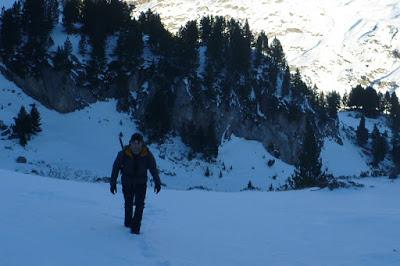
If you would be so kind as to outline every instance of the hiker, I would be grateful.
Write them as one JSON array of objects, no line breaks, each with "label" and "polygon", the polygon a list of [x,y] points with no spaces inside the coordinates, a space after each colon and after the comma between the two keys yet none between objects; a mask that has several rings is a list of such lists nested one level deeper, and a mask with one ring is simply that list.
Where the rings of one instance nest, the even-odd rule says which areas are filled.
[{"label": "hiker", "polygon": [[[119,172],[120,170],[122,174],[121,181],[125,204],[125,216],[124,225],[131,228],[131,233],[135,234],[139,234],[144,207],[145,198],[147,186],[147,170],[150,170],[155,185],[154,190],[157,195],[161,189],[161,184],[155,160],[153,155],[148,148],[144,144],[143,137],[139,132],[132,135],[128,146],[123,147],[122,151],[119,152],[113,164],[112,173],[110,183],[110,190],[113,195],[118,191],[116,185]],[[135,211],[133,216],[133,203],[135,203]]]}]

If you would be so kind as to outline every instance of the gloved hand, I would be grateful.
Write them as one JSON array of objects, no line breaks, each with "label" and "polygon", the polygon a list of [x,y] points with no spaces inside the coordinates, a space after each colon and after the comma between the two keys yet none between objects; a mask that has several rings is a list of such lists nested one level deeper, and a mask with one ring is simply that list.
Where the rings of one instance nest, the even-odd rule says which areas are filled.
[{"label": "gloved hand", "polygon": [[111,185],[110,188],[110,192],[113,194],[117,193],[117,190],[116,185]]},{"label": "gloved hand", "polygon": [[157,194],[160,192],[161,188],[161,184],[157,183],[158,184],[155,184],[154,192]]}]

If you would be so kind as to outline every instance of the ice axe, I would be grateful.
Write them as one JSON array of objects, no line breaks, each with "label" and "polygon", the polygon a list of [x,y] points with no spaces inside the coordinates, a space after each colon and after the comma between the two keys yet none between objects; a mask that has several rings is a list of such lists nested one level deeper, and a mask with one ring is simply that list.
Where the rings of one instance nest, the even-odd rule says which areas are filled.
[{"label": "ice axe", "polygon": [[124,148],[121,136],[119,136],[119,140],[121,147],[122,150]]}]

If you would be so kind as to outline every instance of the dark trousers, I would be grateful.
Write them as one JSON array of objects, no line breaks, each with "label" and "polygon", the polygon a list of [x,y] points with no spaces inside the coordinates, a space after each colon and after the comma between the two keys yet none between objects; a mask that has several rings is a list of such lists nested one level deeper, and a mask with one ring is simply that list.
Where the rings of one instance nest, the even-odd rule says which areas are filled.
[{"label": "dark trousers", "polygon": [[[140,229],[143,212],[145,203],[145,199],[147,187],[146,183],[140,184],[125,186],[123,186],[123,191],[125,202],[125,226],[131,226],[132,230],[139,231]],[[133,216],[133,203],[135,203],[135,211]]]}]

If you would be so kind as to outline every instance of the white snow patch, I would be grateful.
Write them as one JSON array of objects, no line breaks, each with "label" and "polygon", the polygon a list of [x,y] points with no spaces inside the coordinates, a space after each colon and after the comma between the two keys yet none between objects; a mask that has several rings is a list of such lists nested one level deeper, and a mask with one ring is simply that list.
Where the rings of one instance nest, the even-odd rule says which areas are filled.
[{"label": "white snow patch", "polygon": [[366,188],[360,190],[314,191],[309,190],[273,193],[221,193],[198,191],[185,191],[163,190],[156,196],[149,187],[140,236],[132,235],[123,225],[123,199],[120,185],[116,196],[109,194],[109,184],[91,184],[51,179],[0,170],[0,208],[2,212],[0,219],[0,265],[39,265],[43,266],[86,265],[108,266],[113,265],[192,265],[261,265],[399,265],[400,214],[398,203],[399,182],[390,182],[386,179],[363,179]]}]

